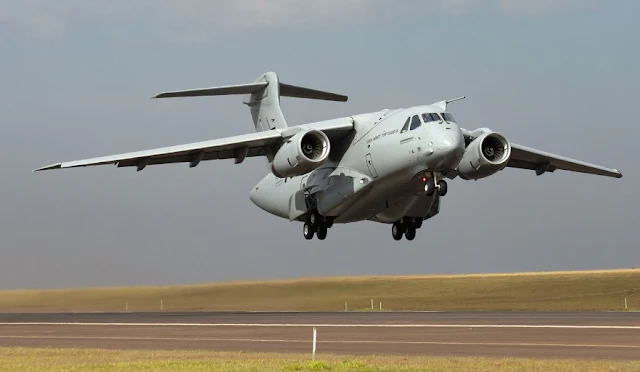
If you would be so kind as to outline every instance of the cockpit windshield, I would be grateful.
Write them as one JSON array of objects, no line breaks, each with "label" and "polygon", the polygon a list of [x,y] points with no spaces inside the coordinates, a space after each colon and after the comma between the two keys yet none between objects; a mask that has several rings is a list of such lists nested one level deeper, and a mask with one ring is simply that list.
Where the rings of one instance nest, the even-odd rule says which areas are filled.
[{"label": "cockpit windshield", "polygon": [[422,116],[423,121],[426,123],[437,121],[442,121],[441,116],[445,121],[453,123],[457,123],[453,116],[449,113],[444,112],[446,113],[440,113],[440,115],[437,113],[423,113]]},{"label": "cockpit windshield", "polygon": [[426,123],[437,121],[440,121],[441,119],[438,115],[437,113],[423,113],[422,116],[423,121]]},{"label": "cockpit windshield", "polygon": [[454,123],[456,123],[456,121],[453,116],[449,113],[444,112],[442,115],[446,121]]}]

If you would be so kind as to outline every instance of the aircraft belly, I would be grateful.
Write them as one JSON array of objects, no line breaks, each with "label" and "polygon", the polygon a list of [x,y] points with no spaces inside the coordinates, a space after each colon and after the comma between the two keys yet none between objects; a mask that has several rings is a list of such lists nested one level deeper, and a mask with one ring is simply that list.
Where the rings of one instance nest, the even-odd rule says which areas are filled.
[{"label": "aircraft belly", "polygon": [[329,216],[339,216],[343,214],[359,199],[369,190],[372,182],[372,178],[355,170],[338,167],[328,176],[322,189],[314,194],[316,200],[318,212],[322,215]]},{"label": "aircraft belly", "polygon": [[[341,206],[340,214],[334,221],[338,223],[343,223],[367,220],[377,215],[386,211],[398,209],[397,203],[402,204],[402,200],[414,198],[414,190],[410,182],[411,177],[414,173],[415,169],[405,169],[404,171],[376,180],[367,192],[360,195],[349,202]],[[401,212],[394,212],[393,215],[400,213],[405,213],[413,204],[404,207],[400,207]]]},{"label": "aircraft belly", "polygon": [[436,194],[429,196],[425,194],[418,196],[418,198],[414,199],[410,207],[406,213],[406,216],[413,217],[424,217],[429,213],[436,198]]},{"label": "aircraft belly", "polygon": [[411,196],[394,202],[389,204],[388,208],[385,209],[376,214],[373,219],[378,222],[387,223],[392,223],[399,220],[403,217],[406,216],[408,211],[414,203],[417,197]]}]

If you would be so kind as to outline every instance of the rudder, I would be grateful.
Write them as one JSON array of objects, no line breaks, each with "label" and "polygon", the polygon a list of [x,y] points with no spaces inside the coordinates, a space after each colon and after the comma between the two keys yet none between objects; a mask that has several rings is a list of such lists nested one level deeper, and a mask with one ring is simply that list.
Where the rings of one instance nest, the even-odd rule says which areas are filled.
[{"label": "rudder", "polygon": [[256,132],[271,130],[276,128],[280,129],[287,128],[288,126],[280,105],[280,84],[277,74],[273,72],[267,72],[254,81],[254,83],[268,83],[265,87],[253,93],[246,94],[242,102],[249,106]]}]

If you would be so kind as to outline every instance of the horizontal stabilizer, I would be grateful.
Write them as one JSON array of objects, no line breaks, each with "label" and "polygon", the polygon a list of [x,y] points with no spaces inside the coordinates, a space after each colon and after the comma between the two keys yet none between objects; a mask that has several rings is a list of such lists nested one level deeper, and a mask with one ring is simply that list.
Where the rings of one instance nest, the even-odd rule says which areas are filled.
[{"label": "horizontal stabilizer", "polygon": [[317,90],[302,87],[281,83],[280,84],[280,95],[283,96],[311,99],[334,101],[345,102],[348,100],[348,97],[343,95]]},{"label": "horizontal stabilizer", "polygon": [[287,84],[281,83],[275,73],[266,73],[253,83],[215,87],[202,88],[186,90],[163,92],[151,98],[197,97],[202,96],[237,95],[238,94],[259,94],[255,96],[262,98],[259,92],[265,89],[271,84],[274,85],[268,89],[275,89],[276,95],[279,96],[331,101],[347,102],[348,97],[344,95],[318,90]]},{"label": "horizontal stabilizer", "polygon": [[161,93],[151,98],[163,98],[186,97],[208,96],[225,95],[246,94],[250,94],[258,91],[266,87],[269,83],[265,82],[257,82],[255,83],[245,84],[224,86],[177,91],[167,92]]}]

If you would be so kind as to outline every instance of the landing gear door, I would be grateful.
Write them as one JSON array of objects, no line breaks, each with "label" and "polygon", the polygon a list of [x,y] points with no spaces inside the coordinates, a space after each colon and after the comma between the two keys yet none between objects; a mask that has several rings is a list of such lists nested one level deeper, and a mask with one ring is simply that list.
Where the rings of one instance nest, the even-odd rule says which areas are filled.
[{"label": "landing gear door", "polygon": [[295,220],[304,214],[308,212],[305,194],[305,190],[299,190],[290,197],[289,204],[289,221]]},{"label": "landing gear door", "polygon": [[435,196],[430,209],[424,219],[428,219],[431,218],[439,213],[440,209],[440,201],[441,197],[440,196],[436,191]]},{"label": "landing gear door", "polygon": [[371,155],[369,152],[366,156],[366,160],[368,169],[370,173],[373,178],[377,178],[378,176],[378,175],[373,164]]}]

